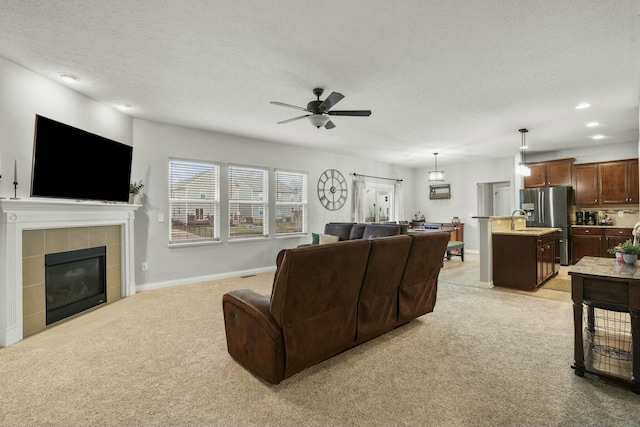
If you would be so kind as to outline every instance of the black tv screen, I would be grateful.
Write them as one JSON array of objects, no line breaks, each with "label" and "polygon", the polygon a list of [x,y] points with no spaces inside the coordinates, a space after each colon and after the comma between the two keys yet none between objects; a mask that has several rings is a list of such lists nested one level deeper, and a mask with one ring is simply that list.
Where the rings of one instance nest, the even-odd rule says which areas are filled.
[{"label": "black tv screen", "polygon": [[31,197],[45,197],[124,202],[128,202],[132,155],[132,147],[53,120],[36,114],[31,191]]}]

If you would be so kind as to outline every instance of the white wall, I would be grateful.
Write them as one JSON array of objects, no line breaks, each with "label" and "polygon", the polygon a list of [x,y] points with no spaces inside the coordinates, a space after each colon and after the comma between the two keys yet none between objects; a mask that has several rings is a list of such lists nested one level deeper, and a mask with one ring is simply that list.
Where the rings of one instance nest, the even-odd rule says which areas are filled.
[{"label": "white wall", "polygon": [[498,182],[509,181],[514,187],[514,165],[513,156],[502,158],[463,163],[441,165],[440,169],[445,171],[445,182],[451,185],[451,199],[435,200],[429,200],[428,167],[414,169],[416,212],[406,212],[411,216],[419,210],[428,222],[450,222],[454,216],[458,216],[464,224],[465,251],[479,251],[479,237],[478,220],[471,218],[477,215],[477,183]]},{"label": "white wall", "polygon": [[12,62],[0,57],[0,150],[2,179],[0,183],[0,196],[6,197],[13,196],[13,181],[14,159],[17,159],[18,179],[18,198],[29,198],[34,134],[35,115],[38,114],[132,146],[132,119],[113,108],[104,105],[26,69]]},{"label": "white wall", "polygon": [[[310,242],[310,235],[296,238],[270,238],[263,241],[229,242],[223,233],[221,243],[187,247],[168,247],[168,239],[170,226],[168,200],[168,161],[170,157],[265,167],[270,169],[281,168],[308,172],[309,232],[322,232],[327,221],[351,221],[352,173],[403,179],[405,188],[405,212],[413,212],[413,169],[397,167],[329,153],[226,134],[196,130],[142,120],[134,120],[134,158],[132,180],[144,180],[143,208],[137,210],[135,228],[136,284],[143,288],[178,283],[197,278],[219,277],[229,273],[258,271],[273,268],[278,250]],[[329,211],[320,204],[316,191],[317,180],[325,169],[337,169],[345,175],[349,184],[349,200],[339,211]],[[227,198],[223,188],[221,194],[221,208],[225,208]],[[141,262],[148,262],[148,273],[141,270]],[[166,221],[162,223],[158,222],[158,214],[164,214]]]}]

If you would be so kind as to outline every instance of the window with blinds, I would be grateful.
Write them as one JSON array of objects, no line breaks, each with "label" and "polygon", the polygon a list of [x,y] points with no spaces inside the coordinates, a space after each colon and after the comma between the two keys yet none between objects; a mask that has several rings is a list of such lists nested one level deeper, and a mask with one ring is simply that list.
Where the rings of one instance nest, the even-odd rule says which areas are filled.
[{"label": "window with blinds", "polygon": [[211,163],[193,162],[181,160],[169,160],[169,206],[171,214],[170,243],[181,243],[220,240],[220,169],[219,165]]},{"label": "window with blinds", "polygon": [[301,234],[307,232],[307,174],[302,172],[282,171],[275,171],[275,191],[276,203],[275,207],[276,229],[276,235]]},{"label": "window with blinds", "polygon": [[268,237],[269,233],[268,220],[268,171],[264,169],[238,166],[228,166],[229,181],[228,193],[229,197],[229,238],[234,239],[263,237]]}]

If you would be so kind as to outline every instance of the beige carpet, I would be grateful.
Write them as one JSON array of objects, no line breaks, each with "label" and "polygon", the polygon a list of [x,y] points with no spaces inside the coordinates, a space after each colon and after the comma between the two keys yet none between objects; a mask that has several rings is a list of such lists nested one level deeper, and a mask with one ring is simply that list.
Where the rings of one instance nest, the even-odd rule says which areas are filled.
[{"label": "beige carpet", "polygon": [[625,386],[601,380],[596,376],[577,377],[570,368],[573,353],[572,306],[565,302],[441,282],[435,312],[300,373],[276,386],[265,384],[240,367],[226,352],[221,303],[223,292],[245,286],[267,294],[271,287],[272,273],[254,277],[230,279],[143,292],[57,325],[0,351],[0,426],[408,426],[605,426],[639,425],[640,397]]}]

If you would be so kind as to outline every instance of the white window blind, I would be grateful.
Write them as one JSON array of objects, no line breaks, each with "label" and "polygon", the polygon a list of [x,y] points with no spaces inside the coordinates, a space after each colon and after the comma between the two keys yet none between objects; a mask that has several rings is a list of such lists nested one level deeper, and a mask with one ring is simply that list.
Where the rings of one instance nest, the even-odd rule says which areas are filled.
[{"label": "white window blind", "polygon": [[264,169],[238,166],[229,166],[228,170],[229,176],[229,219],[230,223],[229,238],[233,239],[263,237],[268,237],[268,171]]},{"label": "white window blind", "polygon": [[220,239],[220,169],[218,165],[210,163],[193,162],[180,160],[169,160],[169,199],[171,216],[170,243],[196,242]]},{"label": "white window blind", "polygon": [[276,235],[301,234],[307,232],[307,174],[302,172],[282,171],[275,171],[275,190],[276,204],[275,208],[276,228]]}]

